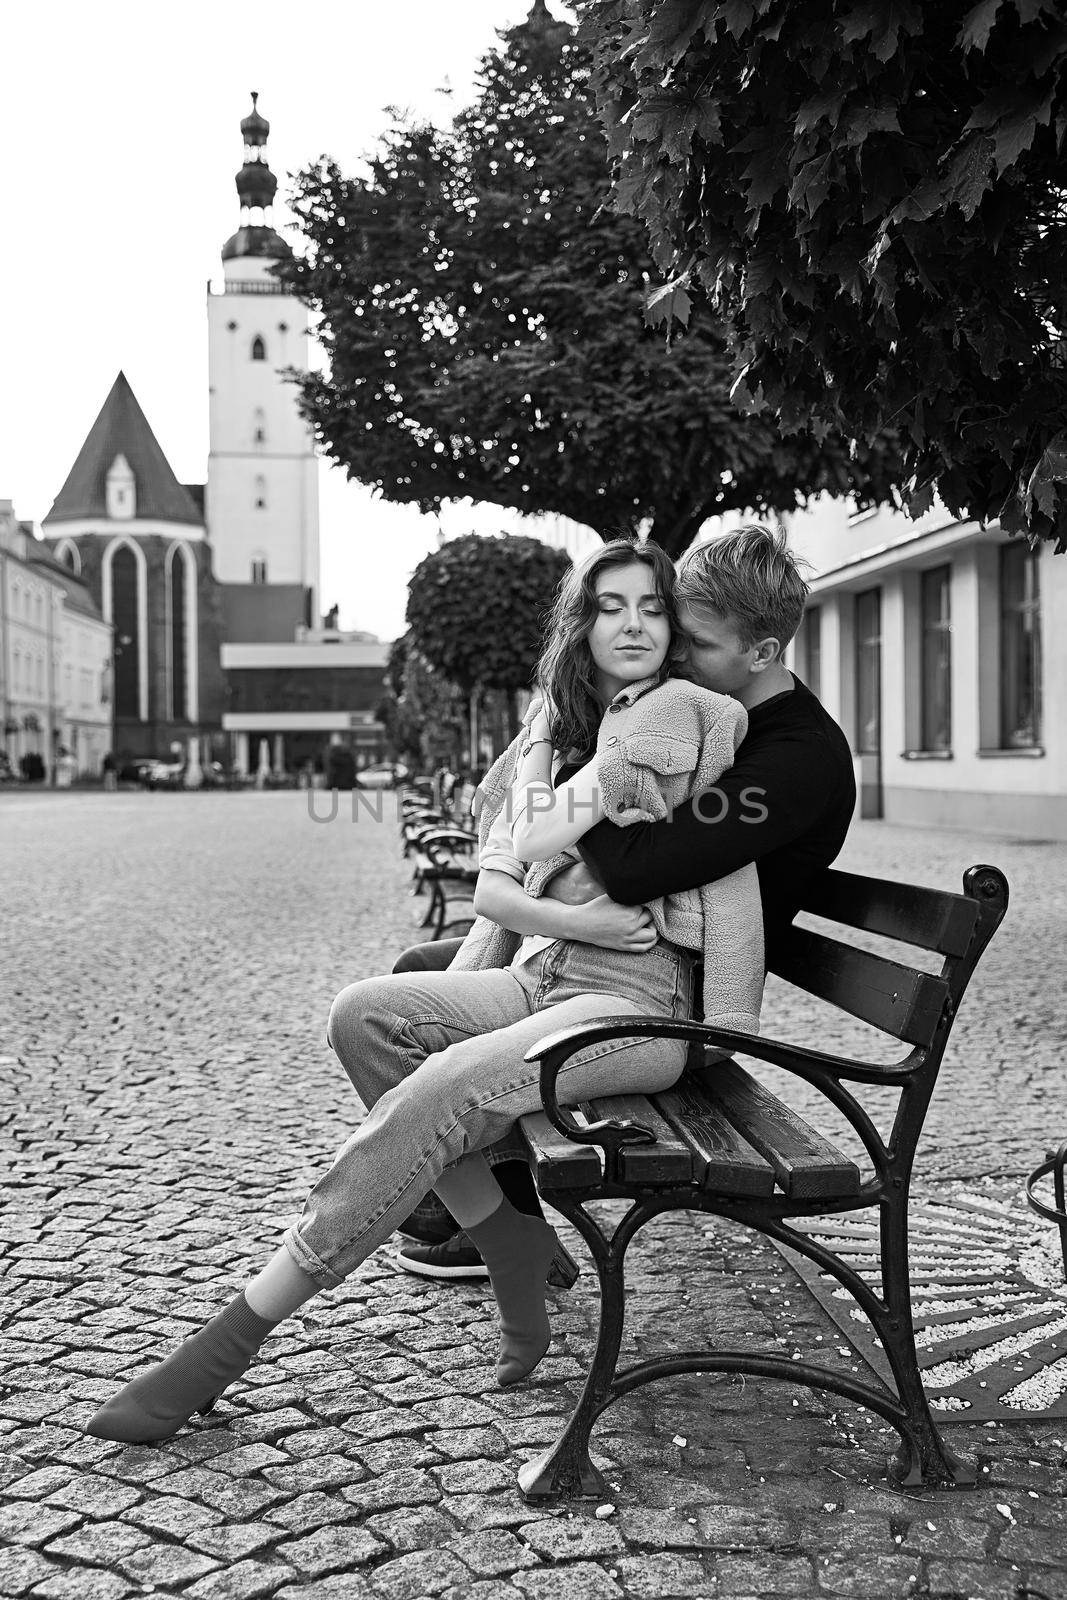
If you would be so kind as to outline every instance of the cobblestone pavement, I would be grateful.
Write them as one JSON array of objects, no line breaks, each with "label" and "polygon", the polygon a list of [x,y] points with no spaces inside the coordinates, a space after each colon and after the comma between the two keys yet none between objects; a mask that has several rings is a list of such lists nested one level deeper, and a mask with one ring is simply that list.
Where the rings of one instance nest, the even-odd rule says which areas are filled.
[{"label": "cobblestone pavement", "polygon": [[[329,999],[346,980],[382,969],[411,937],[413,909],[392,826],[309,822],[305,795],[14,795],[0,797],[0,1120],[3,1130],[0,1350],[0,1595],[101,1600],[180,1593],[201,1600],[416,1600],[423,1596],[564,1600],[659,1596],[1063,1597],[1067,1563],[1066,1424],[954,1428],[952,1442],[982,1464],[978,1492],[900,1497],[886,1490],[882,1464],[893,1439],[870,1415],[770,1383],[696,1378],[648,1389],[614,1407],[593,1436],[615,1510],[524,1505],[513,1484],[518,1464],[554,1435],[575,1391],[596,1310],[591,1272],[555,1304],[555,1349],[526,1387],[502,1393],[491,1382],[492,1323],[483,1286],[437,1288],[393,1272],[387,1250],[284,1328],[218,1413],[163,1446],[126,1448],[86,1437],[80,1427],[102,1398],[219,1307],[263,1256],[360,1110],[323,1041]],[[964,865],[989,859],[1008,870],[1014,906],[962,1015],[923,1153],[923,1173],[1023,1172],[1063,1123],[1064,992],[1045,976],[1067,936],[1067,850],[863,824],[842,864],[954,888]],[[662,1219],[634,1250],[629,1351],[702,1337],[820,1347],[833,1362],[839,1337],[774,1251],[709,1218]],[[810,1034],[816,1007],[771,989],[767,1031]]]}]

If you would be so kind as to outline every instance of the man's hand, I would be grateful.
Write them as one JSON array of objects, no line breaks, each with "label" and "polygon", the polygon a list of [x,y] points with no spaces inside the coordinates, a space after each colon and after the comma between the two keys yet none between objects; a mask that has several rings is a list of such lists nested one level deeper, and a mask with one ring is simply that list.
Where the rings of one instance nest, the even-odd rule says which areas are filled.
[{"label": "man's hand", "polygon": [[551,898],[574,908],[574,915],[567,937],[604,948],[632,952],[649,950],[656,942],[658,934],[651,916],[645,906],[622,906],[603,892],[603,887],[584,862],[578,861],[554,877],[545,889],[543,898]]},{"label": "man's hand", "polygon": [[651,949],[657,943],[658,933],[650,913],[645,906],[626,907],[618,904],[605,894],[600,894],[596,898],[574,908],[573,931],[570,936],[575,940],[603,948],[629,952],[642,952]]},{"label": "man's hand", "polygon": [[543,892],[543,896],[573,906],[584,904],[604,894],[604,887],[584,862],[578,859],[570,866],[565,868],[553,877]]}]

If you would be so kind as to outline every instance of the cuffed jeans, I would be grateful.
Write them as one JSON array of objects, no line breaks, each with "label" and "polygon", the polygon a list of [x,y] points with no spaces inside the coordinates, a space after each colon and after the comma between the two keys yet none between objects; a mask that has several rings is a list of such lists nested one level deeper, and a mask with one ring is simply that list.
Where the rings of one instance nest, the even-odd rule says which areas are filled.
[{"label": "cuffed jeans", "polygon": [[[690,1016],[695,956],[663,943],[644,953],[617,952],[559,940],[522,965],[479,972],[412,972],[365,980],[343,989],[330,1010],[329,1040],[369,1113],[307,1198],[300,1221],[285,1234],[285,1244],[296,1263],[322,1288],[334,1287],[388,1237],[451,1164],[499,1139],[523,1114],[540,1108],[539,1064],[525,1062],[526,1052],[554,1030],[604,1016],[649,1014],[681,1019]],[[686,1048],[682,1041],[664,1039],[608,1040],[573,1055],[558,1077],[558,1096],[563,1105],[617,1093],[654,1092],[673,1085],[684,1069]]]}]

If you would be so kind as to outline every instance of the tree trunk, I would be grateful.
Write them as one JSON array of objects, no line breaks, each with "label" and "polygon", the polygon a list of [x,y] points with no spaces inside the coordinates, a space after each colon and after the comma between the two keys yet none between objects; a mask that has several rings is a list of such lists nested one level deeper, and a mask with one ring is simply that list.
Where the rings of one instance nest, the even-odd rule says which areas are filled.
[{"label": "tree trunk", "polygon": [[714,513],[714,502],[700,505],[687,511],[677,507],[667,509],[656,514],[649,532],[649,540],[660,545],[672,560],[677,560],[689,547],[697,536],[703,523]]},{"label": "tree trunk", "polygon": [[469,768],[474,771],[479,765],[479,689],[476,687],[470,691],[469,704]]}]

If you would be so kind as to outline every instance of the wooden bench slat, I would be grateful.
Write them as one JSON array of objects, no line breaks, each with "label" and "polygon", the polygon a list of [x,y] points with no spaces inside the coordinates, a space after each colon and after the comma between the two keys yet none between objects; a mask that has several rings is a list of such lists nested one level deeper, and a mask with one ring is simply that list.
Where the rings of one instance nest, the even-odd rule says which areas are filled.
[{"label": "wooden bench slat", "polygon": [[600,1152],[596,1147],[572,1142],[554,1128],[543,1111],[528,1113],[520,1119],[519,1125],[530,1149],[537,1187],[545,1195],[561,1191],[599,1186],[603,1173]]},{"label": "wooden bench slat", "polygon": [[676,1086],[654,1097],[654,1104],[671,1127],[693,1151],[693,1178],[703,1188],[726,1194],[768,1196],[774,1192],[775,1180],[771,1166],[732,1126],[721,1108],[698,1083],[686,1076]]},{"label": "wooden bench slat", "polygon": [[772,970],[790,983],[824,999],[868,1023],[908,1043],[921,1046],[931,1045],[949,989],[943,979],[802,928],[794,927],[787,932],[769,963]]},{"label": "wooden bench slat", "polygon": [[689,1145],[683,1141],[647,1097],[635,1094],[599,1099],[591,1102],[592,1118],[625,1118],[648,1128],[656,1137],[655,1145],[637,1145],[625,1147],[619,1154],[619,1175],[624,1181],[639,1184],[687,1184],[693,1181],[693,1154]]},{"label": "wooden bench slat", "polygon": [[782,1190],[791,1198],[804,1199],[857,1194],[862,1178],[857,1164],[733,1060],[716,1065],[701,1083],[722,1107],[731,1123],[754,1148],[770,1162]]},{"label": "wooden bench slat", "polygon": [[814,881],[805,896],[802,909],[833,921],[888,937],[949,956],[959,957],[967,952],[979,916],[977,903],[966,896],[885,880],[867,878],[837,870],[828,870]]}]

